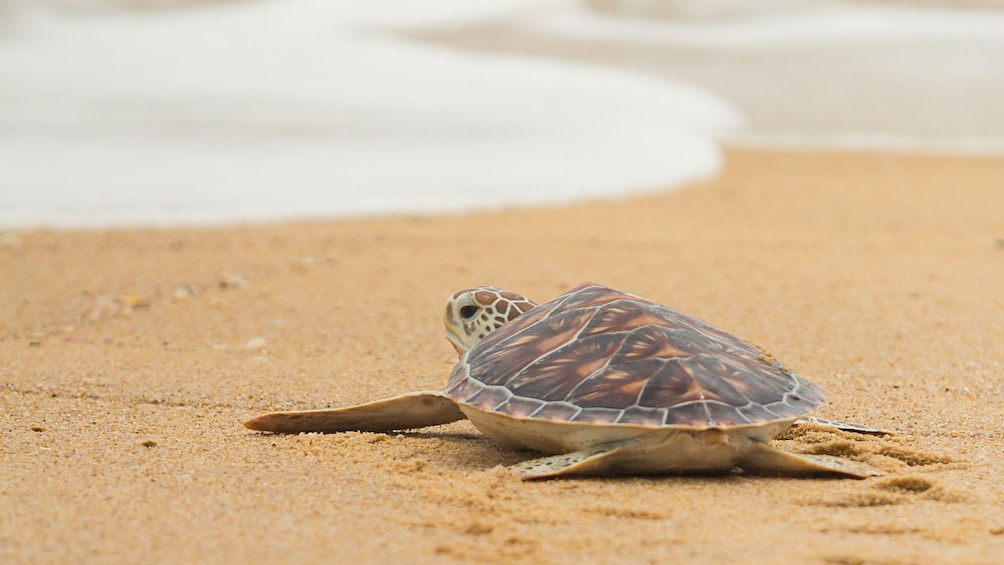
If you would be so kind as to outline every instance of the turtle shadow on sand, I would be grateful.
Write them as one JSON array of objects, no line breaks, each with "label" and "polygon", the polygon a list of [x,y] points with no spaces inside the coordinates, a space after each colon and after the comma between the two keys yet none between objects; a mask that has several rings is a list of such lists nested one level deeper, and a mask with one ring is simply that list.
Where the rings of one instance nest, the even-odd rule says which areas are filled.
[{"label": "turtle shadow on sand", "polygon": [[[824,392],[781,364],[769,353],[735,336],[687,314],[641,297],[588,282],[538,306],[521,295],[491,287],[464,288],[448,298],[444,314],[447,337],[461,356],[444,389],[417,392],[344,408],[264,414],[243,422],[248,429],[280,433],[365,431],[400,432],[467,419],[489,439],[546,455],[509,466],[523,480],[569,475],[727,473],[738,467],[748,472],[827,474],[858,479],[884,474],[866,463],[824,453],[794,453],[770,446],[772,438],[794,426],[810,425],[857,434],[881,435],[887,432],[859,424],[813,418],[811,414],[824,402]],[[412,437],[445,437],[439,433]]]}]

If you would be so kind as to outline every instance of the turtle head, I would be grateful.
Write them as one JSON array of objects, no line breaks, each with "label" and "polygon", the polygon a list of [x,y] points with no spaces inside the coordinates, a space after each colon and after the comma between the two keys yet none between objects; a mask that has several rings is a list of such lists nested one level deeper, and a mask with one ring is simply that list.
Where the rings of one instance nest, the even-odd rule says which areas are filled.
[{"label": "turtle head", "polygon": [[487,335],[537,305],[521,295],[489,286],[481,286],[458,291],[449,297],[445,305],[444,322],[447,338],[461,356]]}]

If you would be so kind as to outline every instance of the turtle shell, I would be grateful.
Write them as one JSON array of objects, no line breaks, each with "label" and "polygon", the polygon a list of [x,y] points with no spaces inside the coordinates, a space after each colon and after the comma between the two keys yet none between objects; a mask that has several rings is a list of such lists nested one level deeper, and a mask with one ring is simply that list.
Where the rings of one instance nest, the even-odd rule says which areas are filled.
[{"label": "turtle shell", "polygon": [[790,371],[764,351],[735,336],[687,314],[643,298],[587,282],[527,312],[493,332],[465,353],[454,369],[445,390],[456,402],[482,410],[522,418],[579,423],[647,427],[723,428],[759,425],[801,417],[814,411],[825,400],[822,390]]}]

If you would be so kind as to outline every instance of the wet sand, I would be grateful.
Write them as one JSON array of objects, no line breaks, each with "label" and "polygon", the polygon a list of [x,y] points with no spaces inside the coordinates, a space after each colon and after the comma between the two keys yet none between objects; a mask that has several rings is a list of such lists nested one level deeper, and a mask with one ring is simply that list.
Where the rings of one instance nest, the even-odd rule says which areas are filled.
[{"label": "wet sand", "polygon": [[[829,2],[689,3],[695,12],[688,12],[683,2],[631,2],[596,0],[585,3],[585,14],[601,14],[606,19],[590,32],[547,15],[545,10],[479,23],[466,23],[407,33],[414,39],[480,53],[540,57],[638,73],[694,86],[725,99],[745,116],[745,127],[727,133],[733,145],[778,147],[855,148],[963,148],[1000,154],[1004,133],[1004,106],[998,102],[1004,95],[1004,33],[992,38],[976,34],[949,36],[917,34],[914,38],[865,33],[853,40],[824,37],[792,43],[744,42],[735,30],[773,14],[802,15],[842,5],[849,10],[870,2]],[[737,43],[698,40],[686,33],[696,29],[717,30],[715,37],[732,37]],[[645,35],[646,27],[605,34],[623,25],[656,25],[661,21],[678,26]],[[914,4],[934,8],[933,2],[895,2],[898,6]],[[985,3],[988,18],[998,14]]]},{"label": "wet sand", "polygon": [[[585,562],[794,563],[996,563],[1004,553],[1004,394],[1001,383],[1004,361],[1004,158],[730,151],[725,173],[707,182],[660,194],[555,207],[435,217],[405,217],[233,227],[0,233],[0,562],[128,562],[581,563]],[[865,481],[756,475],[585,478],[521,483],[501,467],[531,456],[487,441],[465,422],[408,433],[277,436],[247,431],[238,422],[261,411],[331,407],[442,385],[456,358],[439,323],[442,301],[455,288],[490,282],[544,300],[584,280],[594,280],[673,305],[762,345],[829,393],[821,416],[863,422],[899,432],[890,438],[863,437],[812,429],[776,441],[789,450],[847,456],[881,468],[887,475]]]}]

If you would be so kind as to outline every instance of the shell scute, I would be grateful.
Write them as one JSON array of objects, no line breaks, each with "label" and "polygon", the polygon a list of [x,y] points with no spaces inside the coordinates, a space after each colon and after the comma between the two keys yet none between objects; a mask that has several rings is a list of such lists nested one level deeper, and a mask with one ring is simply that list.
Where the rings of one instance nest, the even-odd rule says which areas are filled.
[{"label": "shell scute", "polygon": [[813,396],[802,393],[809,392],[807,389],[800,389],[785,395],[782,403],[774,403],[764,405],[775,412],[782,408],[774,409],[774,405],[782,404],[787,407],[786,415],[793,415],[798,416],[803,415],[808,407],[815,407],[817,403]]},{"label": "shell scute", "polygon": [[755,373],[734,371],[721,377],[722,381],[734,389],[740,391],[749,402],[761,404],[766,404],[776,401],[792,390],[794,390],[794,386],[782,380],[767,378]]},{"label": "shell scute", "polygon": [[514,394],[513,392],[503,387],[482,386],[479,390],[465,399],[467,403],[487,409],[496,410],[499,406],[513,398]]},{"label": "shell scute", "polygon": [[[688,365],[689,372],[693,377],[692,390],[703,395],[701,399],[714,400],[736,407],[748,404],[751,400],[747,392],[751,390],[756,390],[756,386],[750,386],[745,380],[749,374],[733,364],[711,355],[701,354],[682,361]],[[775,394],[769,398],[778,398]]]},{"label": "shell scute", "polygon": [[734,426],[752,423],[734,407],[717,401],[695,401],[677,405],[667,408],[666,425],[677,425],[699,427]]},{"label": "shell scute", "polygon": [[621,416],[616,423],[623,424],[631,424],[651,427],[655,427],[664,425],[666,417],[666,408],[648,408],[637,406],[632,406],[623,410]]},{"label": "shell scute", "polygon": [[709,426],[729,426],[742,425],[751,423],[735,406],[716,401],[712,401],[704,403],[708,416],[706,422],[700,422],[701,425],[705,424]]},{"label": "shell scute", "polygon": [[467,369],[465,365],[458,364],[452,375],[445,391],[453,398],[457,400],[466,402],[466,400],[484,388],[484,385],[478,381],[467,377]]},{"label": "shell scute", "polygon": [[656,359],[646,359],[640,361],[606,368],[585,379],[565,397],[566,401],[582,407],[599,407],[621,409],[636,404],[641,393],[652,376],[661,369],[662,363]]},{"label": "shell scute", "polygon": [[683,360],[675,359],[664,362],[659,370],[646,384],[637,402],[640,406],[653,407],[666,407],[679,403],[704,400],[704,392],[699,386],[690,370],[689,364]]},{"label": "shell scute", "polygon": [[764,408],[782,417],[798,417],[806,414],[805,410],[799,408],[795,405],[786,401],[777,401],[779,402],[774,402],[764,405]]},{"label": "shell scute", "polygon": [[647,360],[655,358],[662,359],[669,359],[679,357],[686,357],[690,354],[682,344],[678,344],[673,335],[671,329],[662,326],[646,325],[628,333],[624,338],[618,354],[612,359],[611,364],[629,363],[641,360]]},{"label": "shell scute", "polygon": [[568,396],[571,391],[595,372],[606,366],[616,352],[618,343],[593,337],[574,341],[542,357],[515,375],[505,381],[505,386],[511,389],[514,393],[550,401],[565,400],[574,403]]},{"label": "shell scute", "polygon": [[538,410],[530,415],[534,418],[548,420],[565,421],[570,421],[583,409],[570,403],[562,401],[546,403]]},{"label": "shell scute", "polygon": [[[543,356],[574,340],[576,335],[589,320],[591,311],[575,310],[542,319],[532,326],[517,333],[510,339],[489,348],[469,361],[471,368],[471,375],[489,385],[502,385],[509,376],[520,373],[529,365],[537,361]],[[499,371],[494,368],[500,361],[505,363],[506,371]]]},{"label": "shell scute", "polygon": [[760,404],[751,402],[752,403],[736,408],[737,413],[746,421],[751,422],[777,420],[783,417],[781,415],[769,410]]},{"label": "shell scute", "polygon": [[585,283],[554,299],[562,310],[575,309],[583,307],[597,307],[613,302],[626,299],[648,302],[647,300],[602,286],[590,283]]},{"label": "shell scute", "polygon": [[528,417],[532,414],[540,409],[547,404],[545,401],[524,397],[514,396],[507,401],[497,406],[494,410],[497,412],[523,418]]},{"label": "shell scute", "polygon": [[615,423],[620,417],[623,411],[619,409],[599,408],[584,408],[577,414],[573,417],[571,421],[576,422],[583,422],[592,424],[599,423]]},{"label": "shell scute", "polygon": [[643,307],[637,302],[622,299],[604,304],[598,310],[582,333],[583,337],[611,332],[625,332],[648,326],[665,326],[665,320],[651,311],[653,309]]}]

